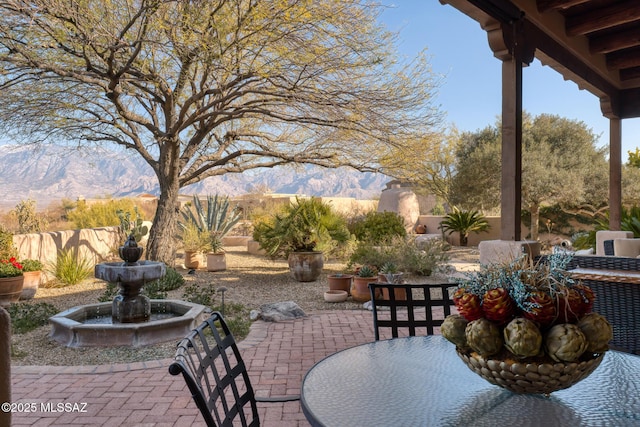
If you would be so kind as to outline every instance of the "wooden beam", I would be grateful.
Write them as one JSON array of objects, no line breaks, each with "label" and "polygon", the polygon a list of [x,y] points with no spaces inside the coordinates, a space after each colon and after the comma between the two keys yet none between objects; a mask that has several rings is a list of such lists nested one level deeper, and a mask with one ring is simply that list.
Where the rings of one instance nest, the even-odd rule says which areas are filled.
[{"label": "wooden beam", "polygon": [[640,117],[640,88],[634,88],[632,89],[627,89],[620,92],[620,104],[622,107],[619,116],[621,119],[632,118],[636,118]]},{"label": "wooden beam", "polygon": [[618,70],[626,68],[630,68],[640,66],[640,47],[636,47],[610,53],[606,55],[607,68],[614,70]]},{"label": "wooden beam", "polygon": [[640,20],[640,2],[637,0],[627,0],[623,2],[617,2],[609,6],[596,8],[590,12],[586,12],[580,15],[570,16],[566,18],[566,31],[568,36],[583,35],[633,21]]},{"label": "wooden beam", "polygon": [[640,67],[632,67],[634,68],[629,68],[620,70],[620,79],[623,81],[635,79],[640,79]]},{"label": "wooden beam", "polygon": [[546,12],[550,10],[561,10],[580,4],[590,1],[588,0],[537,0],[537,7],[538,11],[542,13]]},{"label": "wooden beam", "polygon": [[521,213],[522,155],[522,63],[516,55],[509,60],[504,60],[502,64],[502,144],[501,163],[502,167],[501,176],[501,240],[516,241],[521,240]]},{"label": "wooden beam", "polygon": [[636,27],[618,32],[601,36],[593,37],[589,37],[589,44],[591,53],[607,53],[640,45],[640,27]]}]

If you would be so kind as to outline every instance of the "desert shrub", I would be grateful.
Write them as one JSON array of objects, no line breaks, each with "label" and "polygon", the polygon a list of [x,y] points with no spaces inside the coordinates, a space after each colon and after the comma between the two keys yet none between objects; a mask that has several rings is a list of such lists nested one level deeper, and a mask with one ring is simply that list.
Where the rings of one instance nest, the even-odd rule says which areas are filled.
[{"label": "desert shrub", "polygon": [[[128,213],[136,218],[141,214],[137,211],[133,200],[129,199],[110,199],[103,202],[97,202],[89,205],[84,201],[78,202],[76,208],[68,213],[68,220],[74,224],[76,229],[94,228],[108,226],[120,226],[122,213]],[[120,217],[118,212],[121,212]]]},{"label": "desert shrub", "polygon": [[30,331],[47,324],[50,317],[58,313],[60,311],[52,304],[40,302],[41,303],[15,303],[10,305],[7,310],[11,318],[12,333],[17,334],[22,334]]},{"label": "desert shrub", "polygon": [[440,239],[429,239],[418,244],[415,238],[411,238],[406,240],[405,244],[399,246],[398,257],[398,268],[403,271],[426,276],[431,275],[437,268],[446,263],[449,259],[447,252],[449,245],[444,241]]},{"label": "desert shrub", "polygon": [[78,284],[92,275],[94,269],[90,260],[79,256],[77,248],[75,249],[64,249],[59,251],[56,262],[47,266],[47,271],[57,279],[46,284],[47,287],[66,286]]},{"label": "desert shrub", "polygon": [[13,243],[13,234],[8,230],[0,223],[0,259],[9,259],[17,256],[17,250]]},{"label": "desert shrub", "polygon": [[198,286],[197,284],[193,284],[185,287],[182,297],[185,300],[197,304],[203,305],[208,307],[212,307],[215,300],[216,289],[214,285],[210,284],[205,287]]},{"label": "desert shrub", "polygon": [[374,244],[382,244],[396,237],[405,237],[407,234],[403,218],[394,212],[381,212],[371,211],[362,217],[354,219],[349,225],[349,229],[355,236],[357,240],[370,242]]},{"label": "desert shrub", "polygon": [[349,259],[348,268],[352,268],[355,265],[370,265],[379,270],[383,270],[385,266],[390,264],[395,265],[398,271],[422,275],[429,275],[441,265],[447,262],[449,258],[447,252],[448,244],[440,239],[429,239],[424,242],[418,243],[414,237],[396,237],[381,245],[376,245],[369,242],[360,242],[355,251]]},{"label": "desert shrub", "polygon": [[17,218],[18,224],[18,233],[24,234],[33,233],[40,233],[46,229],[48,225],[48,221],[44,215],[36,213],[36,201],[31,199],[21,200],[12,211],[12,214]]}]

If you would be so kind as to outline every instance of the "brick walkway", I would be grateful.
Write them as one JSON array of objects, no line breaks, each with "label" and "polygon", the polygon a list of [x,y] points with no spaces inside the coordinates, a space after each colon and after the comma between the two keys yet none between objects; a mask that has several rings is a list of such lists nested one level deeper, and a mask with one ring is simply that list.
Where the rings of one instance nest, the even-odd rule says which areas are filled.
[{"label": "brick walkway", "polygon": [[[65,367],[47,366],[12,366],[12,399],[14,403],[33,404],[37,411],[30,413],[13,413],[12,426],[180,426],[204,426],[202,419],[181,376],[175,377],[167,373],[171,359],[133,364]],[[302,379],[309,368],[319,360],[339,350],[373,340],[372,314],[364,310],[347,311],[321,311],[299,320],[277,323],[254,322],[247,338],[239,344],[257,395],[267,396],[272,395],[299,394]],[[308,426],[298,402],[260,404],[262,426],[271,427]],[[53,412],[58,403],[68,404],[72,410],[83,410],[87,412]]]}]

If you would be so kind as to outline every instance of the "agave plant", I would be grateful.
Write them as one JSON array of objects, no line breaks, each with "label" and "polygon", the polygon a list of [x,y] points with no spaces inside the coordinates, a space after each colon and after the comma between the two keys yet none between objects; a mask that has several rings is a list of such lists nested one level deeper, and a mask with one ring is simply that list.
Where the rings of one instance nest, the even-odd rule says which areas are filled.
[{"label": "agave plant", "polygon": [[235,208],[231,209],[228,197],[220,197],[216,194],[215,196],[207,195],[206,208],[195,194],[193,198],[192,206],[185,206],[181,212],[183,220],[179,222],[183,235],[188,232],[189,228],[195,226],[199,233],[209,235],[210,241],[217,241],[222,242],[222,238],[228,234],[241,218],[239,210]]},{"label": "agave plant", "polygon": [[490,226],[485,217],[477,211],[462,211],[455,207],[452,213],[447,214],[441,224],[442,230],[449,233],[458,232],[460,236],[460,246],[467,246],[468,237],[471,232],[485,232],[489,230]]}]

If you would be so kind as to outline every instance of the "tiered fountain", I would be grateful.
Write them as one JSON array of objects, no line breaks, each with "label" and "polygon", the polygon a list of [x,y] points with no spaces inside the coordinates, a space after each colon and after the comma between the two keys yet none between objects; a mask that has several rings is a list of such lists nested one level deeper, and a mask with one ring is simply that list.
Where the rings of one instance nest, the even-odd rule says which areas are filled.
[{"label": "tiered fountain", "polygon": [[141,292],[145,283],[164,277],[166,270],[164,263],[153,261],[139,261],[144,248],[138,246],[132,234],[124,245],[119,248],[119,255],[124,262],[104,263],[95,265],[95,277],[118,285],[120,291],[111,303],[90,304],[71,308],[50,318],[52,329],[50,337],[59,343],[69,347],[125,346],[138,347],[181,338],[198,325],[208,314],[205,306],[177,300],[151,300]]}]

